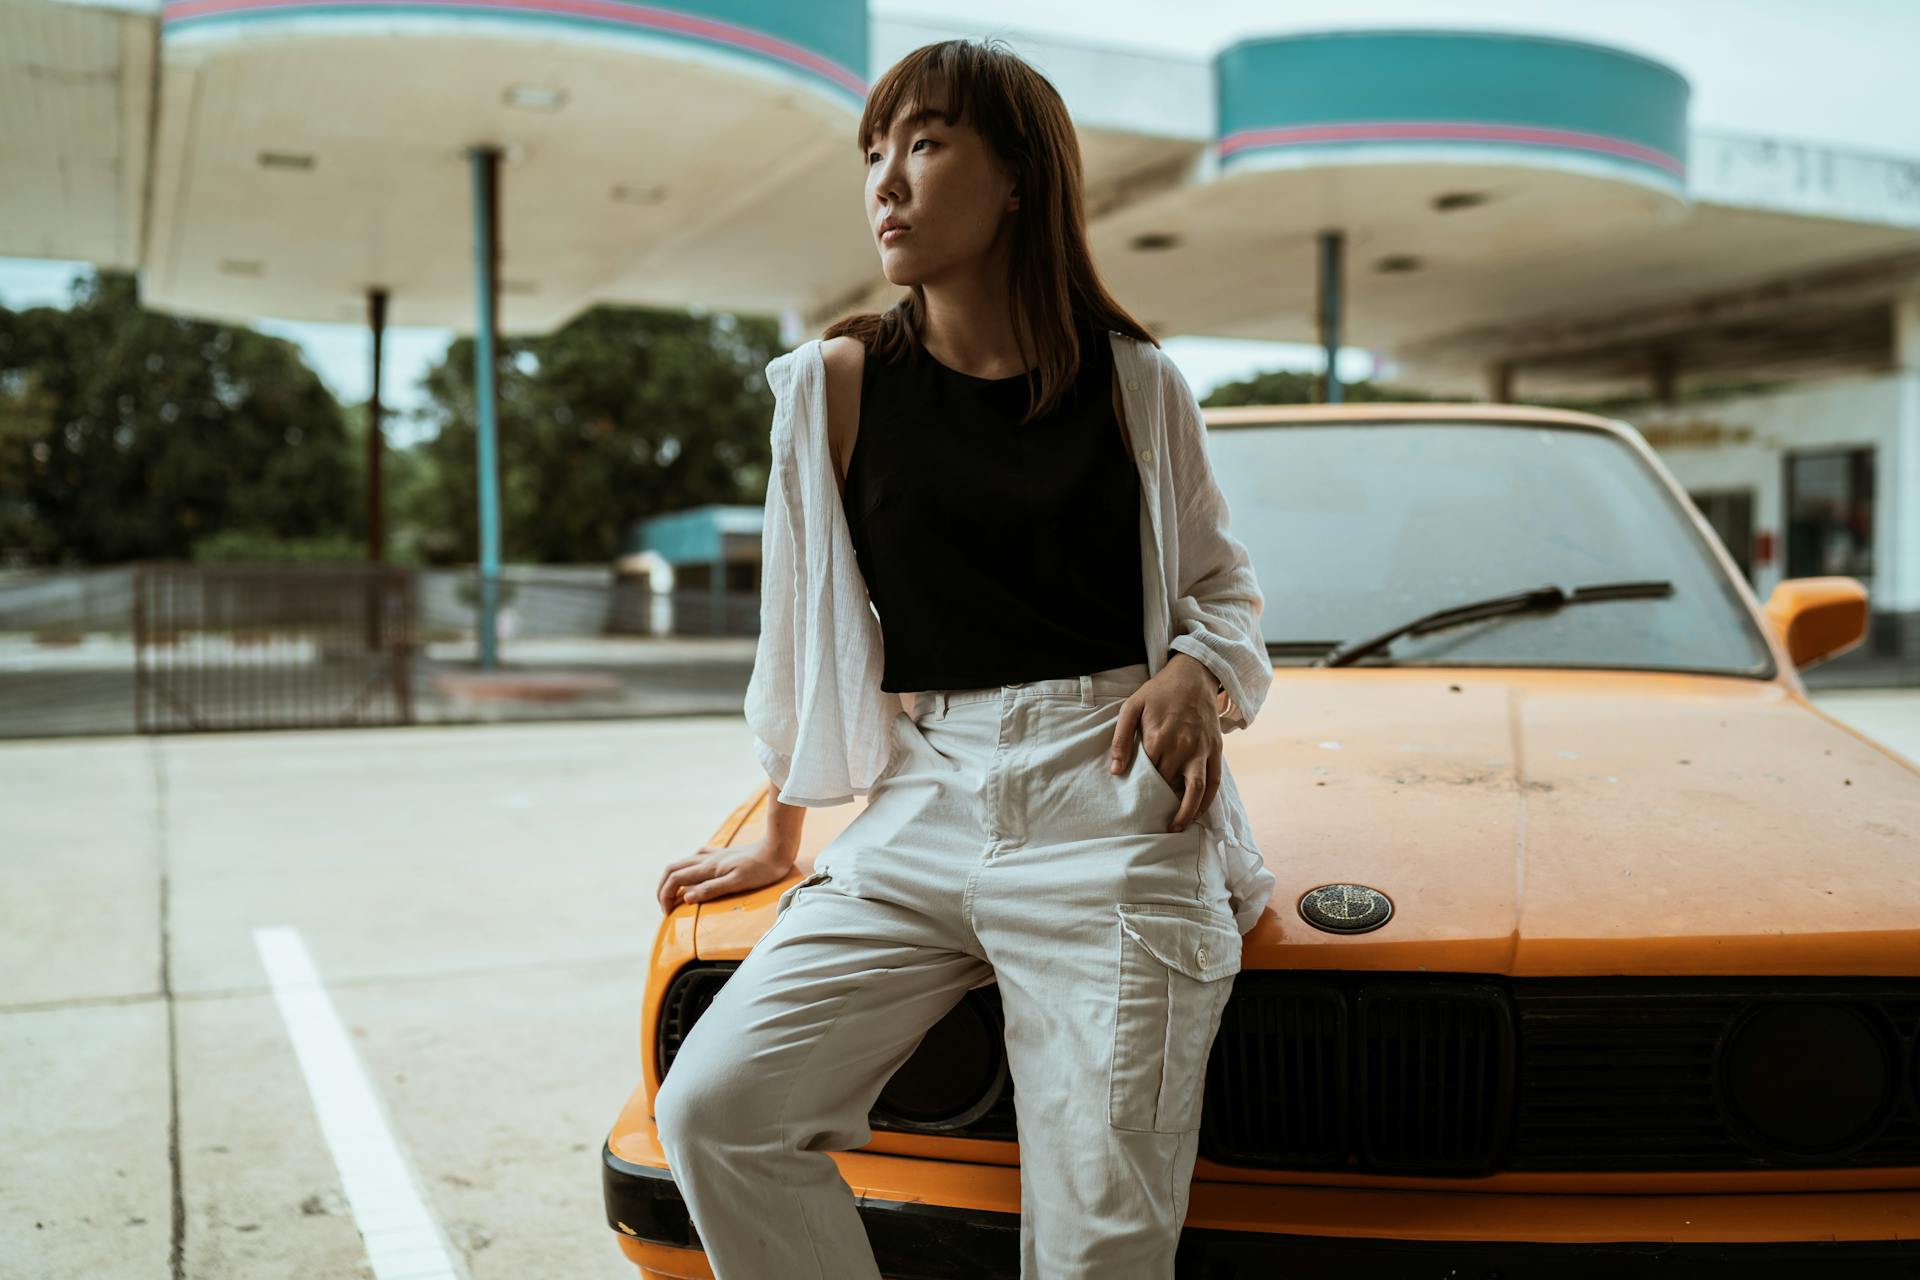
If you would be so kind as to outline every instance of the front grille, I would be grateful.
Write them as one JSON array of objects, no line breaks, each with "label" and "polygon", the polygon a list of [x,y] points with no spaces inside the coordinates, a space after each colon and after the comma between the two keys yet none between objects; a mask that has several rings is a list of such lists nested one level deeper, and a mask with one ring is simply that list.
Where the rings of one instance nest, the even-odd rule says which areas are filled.
[{"label": "front grille", "polygon": [[1889,1120],[1872,1140],[1846,1155],[1794,1162],[1796,1167],[1878,1167],[1920,1164],[1920,980],[1775,978],[1501,978],[1470,975],[1371,975],[1247,970],[1238,975],[1210,1060],[1200,1153],[1217,1163],[1245,1167],[1460,1175],[1498,1170],[1759,1169],[1790,1163],[1761,1153],[1742,1138],[1720,1101],[1715,1059],[1722,1039],[1752,1004],[1782,997],[1822,998],[1874,1009],[1893,1029],[1902,1078]]},{"label": "front grille", "polygon": [[1512,1022],[1502,991],[1486,984],[1400,984],[1363,985],[1358,992],[1360,1067],[1359,1146],[1362,1162],[1371,1167],[1411,1172],[1481,1172],[1490,1168],[1506,1133],[1512,1082]]},{"label": "front grille", "polygon": [[1340,1163],[1348,1145],[1349,1078],[1347,1003],[1337,986],[1305,979],[1283,985],[1251,982],[1243,970],[1231,994],[1210,1057],[1203,1106],[1203,1140],[1210,1158],[1229,1163],[1298,1168]]},{"label": "front grille", "polygon": [[[1502,1170],[1759,1169],[1785,1165],[1744,1141],[1722,1105],[1715,1061],[1722,1039],[1753,1004],[1783,997],[1830,999],[1870,1010],[1891,1029],[1899,1080],[1891,1115],[1871,1140],[1847,1154],[1793,1164],[1800,1168],[1920,1166],[1920,978],[1501,978],[1496,976],[1243,970],[1236,977],[1208,1063],[1199,1152],[1214,1162],[1237,1167],[1463,1176]],[[735,965],[718,962],[684,969],[667,993],[659,1046],[663,1074],[678,1044]],[[991,1109],[951,1136],[1012,1141],[1016,1130],[1011,1079]],[[990,985],[975,993],[998,1008],[998,987]],[[874,1130],[893,1127],[876,1114]]]},{"label": "front grille", "polygon": [[1510,1167],[1522,1169],[1591,1170],[1652,1168],[1749,1169],[1779,1166],[1744,1144],[1719,1103],[1714,1061],[1719,1042],[1746,1006],[1776,996],[1826,998],[1876,1009],[1892,1024],[1906,1081],[1885,1128],[1859,1152],[1819,1163],[1834,1167],[1920,1164],[1920,1083],[1911,1078],[1920,1067],[1920,982],[1912,979],[1832,978],[1625,979],[1523,979],[1512,983],[1519,1024],[1520,1106]]},{"label": "front grille", "polygon": [[1262,1168],[1353,1168],[1384,1172],[1450,1174],[1483,1173],[1493,1167],[1507,1132],[1511,1106],[1513,1039],[1510,1007],[1500,986],[1482,981],[1382,980],[1360,976],[1243,971],[1237,978],[1210,1058],[1200,1152],[1218,1163]]}]

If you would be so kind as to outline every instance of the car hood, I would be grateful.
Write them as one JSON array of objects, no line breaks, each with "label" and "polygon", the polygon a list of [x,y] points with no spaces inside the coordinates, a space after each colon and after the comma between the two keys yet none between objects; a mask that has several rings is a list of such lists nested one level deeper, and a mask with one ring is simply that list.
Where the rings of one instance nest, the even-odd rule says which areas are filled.
[{"label": "car hood", "polygon": [[[1265,860],[1280,881],[1267,913],[1245,939],[1247,966],[1417,969],[1525,974],[1674,973],[1920,973],[1920,768],[1829,718],[1778,682],[1659,673],[1455,669],[1281,670],[1254,725],[1227,738],[1228,758]],[[1306,924],[1296,906],[1307,889],[1331,882],[1357,882],[1385,892],[1395,907],[1388,923],[1364,935],[1333,935]]]}]

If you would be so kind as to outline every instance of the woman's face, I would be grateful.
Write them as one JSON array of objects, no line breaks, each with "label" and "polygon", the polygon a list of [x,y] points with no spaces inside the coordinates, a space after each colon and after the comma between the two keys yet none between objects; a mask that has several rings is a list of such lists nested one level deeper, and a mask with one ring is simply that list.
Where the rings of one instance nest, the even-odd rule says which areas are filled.
[{"label": "woman's face", "polygon": [[[1018,205],[1011,178],[982,135],[964,121],[948,126],[935,108],[911,114],[904,107],[888,131],[870,139],[866,155],[865,208],[886,277],[895,285],[907,286],[982,268],[989,254],[1003,247],[1011,229],[1006,213]],[[882,223],[890,216],[910,229],[883,237]]]}]

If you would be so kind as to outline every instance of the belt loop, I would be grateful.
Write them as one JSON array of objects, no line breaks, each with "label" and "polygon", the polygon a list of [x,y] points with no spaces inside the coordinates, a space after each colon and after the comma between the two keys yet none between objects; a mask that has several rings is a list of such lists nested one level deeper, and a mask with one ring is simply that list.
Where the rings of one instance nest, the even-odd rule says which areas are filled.
[{"label": "belt loop", "polygon": [[1082,673],[1078,676],[1079,686],[1079,706],[1086,707],[1092,705],[1092,695],[1093,677],[1091,673]]},{"label": "belt loop", "polygon": [[943,688],[938,693],[938,697],[940,713],[943,718],[946,715],[950,702],[951,691]]}]

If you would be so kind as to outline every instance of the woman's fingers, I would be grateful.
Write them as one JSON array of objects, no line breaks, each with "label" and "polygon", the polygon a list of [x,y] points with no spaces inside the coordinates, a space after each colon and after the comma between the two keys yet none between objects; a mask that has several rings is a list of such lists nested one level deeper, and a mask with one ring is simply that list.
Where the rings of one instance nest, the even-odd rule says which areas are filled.
[{"label": "woman's fingers", "polygon": [[728,872],[713,876],[688,889],[685,896],[688,901],[702,901],[734,891],[740,887],[741,878],[737,872]]},{"label": "woman's fingers", "polygon": [[1190,759],[1182,768],[1174,784],[1181,795],[1181,802],[1175,813],[1170,828],[1174,832],[1182,831],[1197,813],[1199,799],[1202,789],[1195,777],[1196,762]]},{"label": "woman's fingers", "polygon": [[696,857],[680,859],[667,865],[663,870],[656,888],[656,896],[662,906],[663,912],[671,910],[673,906],[674,876],[698,861]]},{"label": "woman's fingers", "polygon": [[659,890],[660,901],[665,912],[671,912],[677,905],[676,896],[689,887],[700,884],[711,877],[710,859],[703,855],[671,865],[662,879]]},{"label": "woman's fingers", "polygon": [[1182,830],[1210,806],[1219,787],[1222,754],[1219,750],[1209,751],[1203,748],[1181,766],[1174,787],[1181,795],[1181,803],[1168,830],[1176,832]]},{"label": "woman's fingers", "polygon": [[1110,746],[1109,772],[1114,774],[1123,773],[1132,754],[1133,742],[1141,714],[1141,703],[1138,698],[1130,696],[1122,705],[1116,721]]},{"label": "woman's fingers", "polygon": [[701,855],[691,860],[684,860],[662,878],[659,894],[663,912],[669,912],[684,902],[702,902],[728,894],[746,891],[782,878],[791,870],[792,859],[774,865],[755,845],[744,848],[722,847],[703,847]]}]

